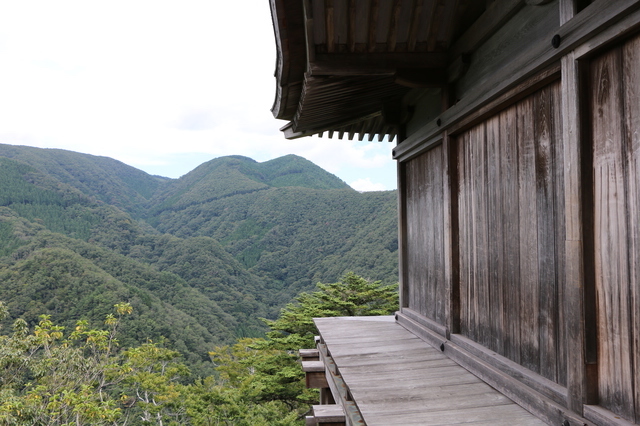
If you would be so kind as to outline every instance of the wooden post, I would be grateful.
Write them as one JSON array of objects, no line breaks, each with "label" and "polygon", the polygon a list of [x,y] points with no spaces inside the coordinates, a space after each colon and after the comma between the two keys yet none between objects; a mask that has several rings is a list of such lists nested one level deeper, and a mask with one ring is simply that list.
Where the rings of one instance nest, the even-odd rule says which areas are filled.
[{"label": "wooden post", "polygon": [[399,281],[400,285],[399,289],[400,309],[404,308],[409,306],[408,297],[408,292],[407,255],[407,229],[406,206],[406,166],[404,162],[398,161],[397,165],[398,181],[398,241],[399,271]]},{"label": "wooden post", "polygon": [[458,265],[458,219],[457,163],[456,148],[446,130],[443,139],[443,188],[444,250],[444,261],[445,269],[444,273],[446,301],[445,308],[445,324],[447,332],[446,338],[450,339],[450,333],[460,333],[460,295]]},{"label": "wooden post", "polygon": [[[564,159],[565,226],[566,230],[565,252],[566,256],[564,323],[567,342],[567,407],[582,416],[583,404],[594,403],[594,392],[597,388],[597,374],[593,374],[595,364],[587,364],[592,338],[586,335],[586,317],[595,315],[587,312],[591,304],[584,300],[588,291],[585,278],[585,210],[591,181],[582,172],[591,165],[583,163],[590,157],[583,149],[585,145],[581,116],[583,102],[580,78],[580,67],[572,51],[562,57],[562,107]],[[564,24],[577,13],[577,0],[560,0],[560,25]]]}]

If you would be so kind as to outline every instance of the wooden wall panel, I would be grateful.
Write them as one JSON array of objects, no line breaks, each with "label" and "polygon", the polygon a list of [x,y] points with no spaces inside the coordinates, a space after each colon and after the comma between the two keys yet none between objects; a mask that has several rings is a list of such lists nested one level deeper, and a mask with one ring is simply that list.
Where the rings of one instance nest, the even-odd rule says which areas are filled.
[{"label": "wooden wall panel", "polygon": [[632,350],[635,410],[635,419],[636,423],[640,422],[640,38],[636,38],[625,45],[623,52],[623,60],[625,96],[625,123],[627,131],[628,193],[628,218],[630,226],[628,235],[629,239],[630,286],[631,299],[630,303],[632,328],[631,332],[633,344]]},{"label": "wooden wall panel", "polygon": [[408,300],[407,307],[441,324],[445,324],[446,289],[445,284],[444,244],[443,153],[442,146],[438,146],[406,163],[406,214],[407,232],[406,239],[408,260],[406,276],[408,281]]},{"label": "wooden wall panel", "polygon": [[640,60],[640,38],[636,37],[623,46],[612,49],[591,61],[590,68],[590,102],[593,161],[595,281],[598,329],[598,393],[600,405],[631,421],[640,421],[638,390],[640,355],[638,346],[640,314],[638,295],[640,268],[638,238],[638,230],[640,223],[638,199],[640,175],[638,169],[638,134],[640,130],[640,102],[638,95]]},{"label": "wooden wall panel", "polygon": [[494,351],[560,384],[566,384],[565,346],[560,318],[561,297],[558,282],[564,275],[564,238],[563,169],[560,121],[560,83],[555,82],[457,137],[458,229],[460,284],[461,333]]}]

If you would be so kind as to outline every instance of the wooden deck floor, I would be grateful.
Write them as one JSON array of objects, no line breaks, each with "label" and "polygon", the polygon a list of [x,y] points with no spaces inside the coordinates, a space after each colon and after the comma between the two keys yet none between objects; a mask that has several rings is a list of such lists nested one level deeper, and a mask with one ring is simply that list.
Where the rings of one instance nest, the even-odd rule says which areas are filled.
[{"label": "wooden deck floor", "polygon": [[340,374],[351,394],[367,426],[414,425],[447,425],[467,423],[493,425],[543,425],[544,423],[451,360],[440,351],[421,340],[396,323],[393,317],[341,317],[337,318],[320,318],[315,321],[324,342]]}]

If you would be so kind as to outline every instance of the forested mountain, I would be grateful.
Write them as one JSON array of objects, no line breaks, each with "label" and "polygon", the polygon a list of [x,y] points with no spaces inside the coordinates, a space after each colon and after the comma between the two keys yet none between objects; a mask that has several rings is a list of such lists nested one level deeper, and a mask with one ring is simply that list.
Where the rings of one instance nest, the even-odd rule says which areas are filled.
[{"label": "forested mountain", "polygon": [[0,299],[6,303],[12,318],[23,317],[33,325],[38,314],[49,313],[55,321],[69,326],[79,318],[98,322],[114,304],[123,301],[132,303],[135,314],[123,336],[138,341],[166,339],[174,348],[187,356],[196,370],[214,344],[231,343],[236,337],[261,335],[265,328],[259,317],[275,318],[280,308],[304,290],[310,290],[318,281],[333,282],[349,271],[389,284],[397,282],[396,191],[359,193],[334,176],[301,157],[291,155],[261,163],[239,155],[211,160],[179,179],[159,178],[108,158],[57,150],[0,145]]},{"label": "forested mountain", "polygon": [[152,196],[167,178],[153,176],[111,158],[88,155],[60,149],[44,149],[22,146],[0,144],[0,156],[16,160],[22,163],[30,165],[45,174],[80,191],[84,194],[95,198],[104,202],[121,208],[135,215],[140,214],[143,210],[146,200]]}]

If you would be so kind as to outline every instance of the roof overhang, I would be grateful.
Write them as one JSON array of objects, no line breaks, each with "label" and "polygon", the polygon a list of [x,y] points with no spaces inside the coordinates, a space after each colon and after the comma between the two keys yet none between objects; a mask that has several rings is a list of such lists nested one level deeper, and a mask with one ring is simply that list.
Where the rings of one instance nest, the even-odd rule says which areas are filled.
[{"label": "roof overhang", "polygon": [[270,0],[277,50],[276,80],[277,84],[276,95],[272,111],[275,117],[290,121],[282,129],[288,139],[324,133],[341,137],[346,134],[351,139],[357,134],[361,141],[367,134],[369,140],[387,138],[391,140],[398,134],[400,127],[408,118],[408,111],[401,111],[403,97],[413,89],[440,87],[447,85],[450,62],[447,49],[462,24],[473,21],[484,9],[484,2],[414,0]]}]

